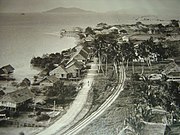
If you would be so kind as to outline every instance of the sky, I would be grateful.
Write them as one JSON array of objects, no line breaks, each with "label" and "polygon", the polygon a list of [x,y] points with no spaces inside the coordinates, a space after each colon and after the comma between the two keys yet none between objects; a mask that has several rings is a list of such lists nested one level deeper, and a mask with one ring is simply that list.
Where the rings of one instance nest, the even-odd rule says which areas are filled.
[{"label": "sky", "polygon": [[133,13],[134,12],[140,13],[141,12],[145,12],[149,14],[157,14],[162,13],[160,14],[173,13],[180,13],[180,0],[0,0],[0,12],[40,12],[59,7],[75,7],[83,9],[88,10],[99,12],[104,12],[120,10],[122,11],[127,10]]}]

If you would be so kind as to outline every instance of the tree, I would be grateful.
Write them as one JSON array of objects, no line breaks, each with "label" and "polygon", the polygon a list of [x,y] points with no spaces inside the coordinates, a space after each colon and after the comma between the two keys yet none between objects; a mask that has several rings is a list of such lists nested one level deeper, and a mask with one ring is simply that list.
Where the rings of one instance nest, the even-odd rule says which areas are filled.
[{"label": "tree", "polygon": [[105,42],[103,37],[102,36],[102,35],[98,36],[94,41],[94,53],[96,57],[98,57],[99,64],[98,68],[98,72],[102,71],[104,74],[104,71],[102,67],[102,62],[101,61],[102,57],[101,57],[103,53],[104,47]]},{"label": "tree", "polygon": [[134,66],[133,60],[137,58],[136,54],[135,53],[134,44],[131,42],[127,43],[126,41],[124,44],[123,42],[120,46],[121,53],[123,58],[123,61],[126,61],[126,68],[128,68],[128,65],[129,61],[132,62],[133,74],[134,72],[134,68],[133,64]]},{"label": "tree", "polygon": [[179,29],[179,20],[171,20],[171,25],[174,27],[178,27]]},{"label": "tree", "polygon": [[92,29],[91,27],[87,27],[85,30],[85,32],[86,36],[90,35],[94,35],[95,33]]},{"label": "tree", "polygon": [[[153,38],[152,37],[148,40],[144,41],[140,44],[139,45],[137,49],[137,53],[140,58],[143,58],[144,62],[147,62],[147,64],[151,69],[151,63],[150,56],[153,52],[154,47]],[[140,74],[143,74],[144,68],[144,63],[142,66],[142,73]]]},{"label": "tree", "polygon": [[25,135],[24,132],[20,132],[19,135]]}]

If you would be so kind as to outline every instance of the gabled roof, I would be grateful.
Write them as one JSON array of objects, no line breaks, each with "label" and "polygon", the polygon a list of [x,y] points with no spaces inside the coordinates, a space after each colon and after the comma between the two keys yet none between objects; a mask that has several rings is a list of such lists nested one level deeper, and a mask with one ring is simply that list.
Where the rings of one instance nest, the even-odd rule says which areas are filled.
[{"label": "gabled roof", "polygon": [[68,65],[72,60],[76,59],[77,56],[78,58],[79,54],[82,58],[87,59],[89,54],[88,50],[89,52],[89,49],[83,46],[79,45],[80,46],[76,46],[76,50],[78,51],[75,52],[67,63]]},{"label": "gabled roof", "polygon": [[89,49],[85,46],[83,46],[82,50],[88,54],[91,52],[90,49]]},{"label": "gabled roof", "polygon": [[0,70],[0,74],[5,74],[5,73],[1,68]]},{"label": "gabled roof", "polygon": [[3,66],[1,69],[6,72],[8,72],[8,73],[13,71],[14,70],[15,70],[10,64],[9,65]]},{"label": "gabled roof", "polygon": [[67,73],[65,69],[62,65],[60,65],[51,71],[50,72],[50,73],[54,71],[57,71],[61,73],[65,73],[66,74]]},{"label": "gabled roof", "polygon": [[88,58],[88,54],[84,51],[83,52],[83,48],[75,57],[78,55],[79,55],[86,59]]},{"label": "gabled roof", "polygon": [[130,40],[140,41],[144,41],[150,39],[151,36],[147,35],[134,35],[130,37]]},{"label": "gabled roof", "polygon": [[45,69],[46,70],[44,70],[37,74],[40,76],[44,76],[48,75],[48,73],[49,71]]},{"label": "gabled roof", "polygon": [[111,30],[117,30],[119,29],[115,26],[114,26],[109,29]]},{"label": "gabled roof", "polygon": [[0,100],[1,101],[11,102],[16,103],[21,103],[33,98],[34,96],[34,94],[27,88],[23,88],[25,89],[20,89],[16,91],[9,93],[5,94]]},{"label": "gabled roof", "polygon": [[168,64],[162,73],[163,74],[167,75],[168,74],[172,73],[173,72],[177,72],[175,73],[180,72],[180,67],[174,62],[172,62]]},{"label": "gabled roof", "polygon": [[143,122],[145,123],[144,127],[141,132],[141,134],[150,135],[164,135],[166,128],[166,124],[161,123],[157,123]]},{"label": "gabled roof", "polygon": [[59,81],[59,79],[53,75],[49,76],[45,78],[52,83],[57,83],[55,82]]},{"label": "gabled roof", "polygon": [[85,39],[85,41],[91,41],[95,39],[90,35],[88,35]]},{"label": "gabled roof", "polygon": [[78,61],[73,59],[66,67],[66,71],[69,73],[75,72],[78,68],[79,70],[83,68],[83,67],[82,63],[78,62]]}]

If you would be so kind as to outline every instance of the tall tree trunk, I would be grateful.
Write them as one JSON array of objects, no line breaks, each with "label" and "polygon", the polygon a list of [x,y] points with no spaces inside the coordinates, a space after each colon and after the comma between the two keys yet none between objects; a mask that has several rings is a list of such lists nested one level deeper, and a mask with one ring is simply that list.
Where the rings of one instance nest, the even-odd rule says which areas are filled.
[{"label": "tall tree trunk", "polygon": [[150,57],[148,57],[149,65],[151,72],[152,70],[152,66],[151,62]]},{"label": "tall tree trunk", "polygon": [[106,57],[106,76],[108,75],[107,71],[108,73],[107,61],[107,54]]},{"label": "tall tree trunk", "polygon": [[145,58],[145,62],[146,62],[148,67],[150,67],[149,63],[148,58]]},{"label": "tall tree trunk", "polygon": [[126,64],[126,68],[128,71],[128,66],[129,60],[128,58]]},{"label": "tall tree trunk", "polygon": [[141,74],[142,76],[144,72],[144,63],[142,61],[141,65],[142,69]]},{"label": "tall tree trunk", "polygon": [[101,57],[99,53],[98,52],[99,58],[99,69],[98,74],[101,70],[103,73],[104,75],[104,71],[102,67]]},{"label": "tall tree trunk", "polygon": [[98,57],[99,61],[98,61],[99,63],[98,66],[99,64],[98,69],[98,74],[100,71],[100,54],[98,52]]},{"label": "tall tree trunk", "polygon": [[132,60],[132,67],[133,75],[135,73],[134,62]]}]

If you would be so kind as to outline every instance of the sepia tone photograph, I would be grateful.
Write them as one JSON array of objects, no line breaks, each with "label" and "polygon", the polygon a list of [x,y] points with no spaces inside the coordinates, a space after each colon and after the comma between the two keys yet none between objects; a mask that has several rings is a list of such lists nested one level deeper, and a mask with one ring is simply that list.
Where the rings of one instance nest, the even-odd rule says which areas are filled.
[{"label": "sepia tone photograph", "polygon": [[0,0],[0,135],[180,135],[180,0]]}]

